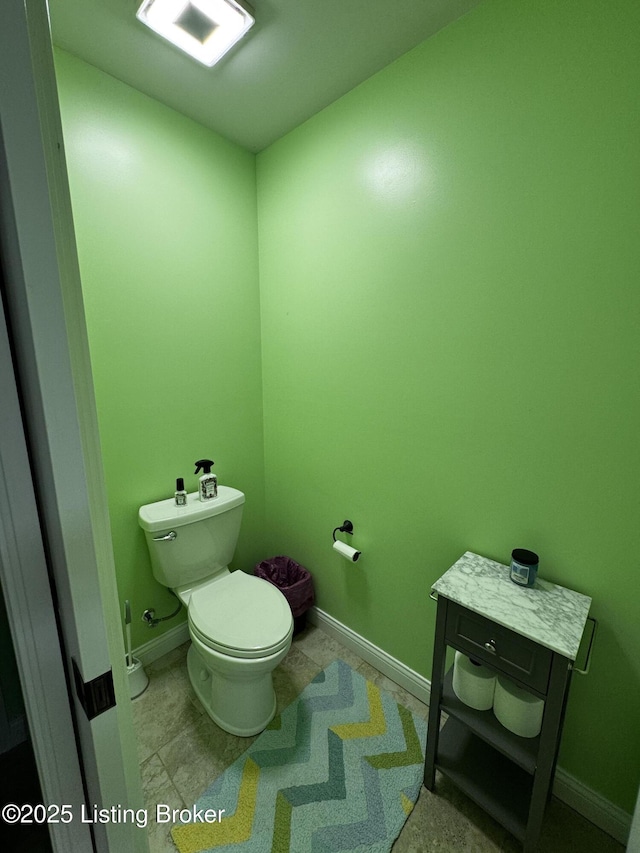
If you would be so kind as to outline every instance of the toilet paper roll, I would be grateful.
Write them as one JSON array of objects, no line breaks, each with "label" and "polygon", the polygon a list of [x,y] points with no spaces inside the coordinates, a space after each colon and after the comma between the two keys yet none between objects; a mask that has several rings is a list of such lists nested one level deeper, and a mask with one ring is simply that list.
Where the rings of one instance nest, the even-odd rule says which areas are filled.
[{"label": "toilet paper roll", "polygon": [[356,562],[362,553],[347,545],[341,541],[338,540],[333,543],[333,549],[343,557],[352,562]]},{"label": "toilet paper roll", "polygon": [[514,733],[522,737],[532,738],[539,734],[541,727],[544,708],[544,701],[521,688],[509,679],[501,675],[496,683],[493,710],[495,715],[501,724]]},{"label": "toilet paper roll", "polygon": [[474,662],[461,652],[456,651],[454,665],[452,686],[455,694],[463,703],[477,710],[489,710],[493,705],[496,676],[494,672],[487,668]]}]

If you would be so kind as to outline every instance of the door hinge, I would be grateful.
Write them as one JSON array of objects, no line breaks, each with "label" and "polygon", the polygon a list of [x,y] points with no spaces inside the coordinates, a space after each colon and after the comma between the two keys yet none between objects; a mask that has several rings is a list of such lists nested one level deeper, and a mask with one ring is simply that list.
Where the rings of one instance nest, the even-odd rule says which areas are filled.
[{"label": "door hinge", "polygon": [[84,682],[76,662],[72,657],[72,662],[77,696],[89,720],[90,720],[116,705],[115,694],[111,669],[90,681]]}]

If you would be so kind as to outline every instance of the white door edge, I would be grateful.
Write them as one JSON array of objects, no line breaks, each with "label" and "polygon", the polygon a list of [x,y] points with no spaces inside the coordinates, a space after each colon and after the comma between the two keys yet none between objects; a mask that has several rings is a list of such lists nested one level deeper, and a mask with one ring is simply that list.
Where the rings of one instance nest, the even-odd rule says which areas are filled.
[{"label": "white door edge", "polygon": [[[68,674],[74,659],[85,683],[111,670],[118,705],[89,721],[72,688],[71,695],[89,807],[142,809],[143,803],[125,664],[123,641],[82,300],[46,4],[44,0],[5,0],[0,38],[0,122],[4,163],[0,163],[0,236],[9,326],[34,479],[36,503],[45,538],[48,567],[54,578]],[[40,590],[9,579],[5,596],[14,621],[12,627],[23,681],[39,678],[48,654],[48,643],[37,634],[47,612],[53,613],[51,602]],[[97,851],[148,851],[146,831],[130,823],[114,821],[90,826]],[[33,740],[38,766],[45,769],[53,723],[31,696],[28,710],[30,727],[42,730]],[[67,766],[52,763],[50,770],[66,780]],[[5,516],[6,535],[12,539],[11,525]],[[30,534],[20,528],[15,542]],[[58,850],[83,849],[66,844]],[[28,471],[23,469],[20,475],[28,481]],[[21,522],[11,515],[13,528]]]},{"label": "white door edge", "polygon": [[[43,797],[47,803],[70,806],[79,815],[85,799],[62,658],[35,500],[29,472],[29,463],[14,379],[4,315],[0,304],[0,488],[0,578],[8,616]],[[49,828],[54,850],[88,852],[94,850],[89,826],[74,819],[71,823],[52,823]]]}]

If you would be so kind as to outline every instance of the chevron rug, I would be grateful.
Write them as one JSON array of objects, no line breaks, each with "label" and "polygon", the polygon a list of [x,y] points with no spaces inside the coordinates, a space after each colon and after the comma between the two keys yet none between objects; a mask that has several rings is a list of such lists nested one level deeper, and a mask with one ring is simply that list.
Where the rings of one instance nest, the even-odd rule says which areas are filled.
[{"label": "chevron rug", "polygon": [[339,659],[319,674],[232,766],[207,789],[194,808],[203,812],[207,809],[225,810],[220,822],[199,822],[172,827],[172,836],[180,853],[339,853],[343,851],[389,852],[415,803],[422,783],[426,723]]}]

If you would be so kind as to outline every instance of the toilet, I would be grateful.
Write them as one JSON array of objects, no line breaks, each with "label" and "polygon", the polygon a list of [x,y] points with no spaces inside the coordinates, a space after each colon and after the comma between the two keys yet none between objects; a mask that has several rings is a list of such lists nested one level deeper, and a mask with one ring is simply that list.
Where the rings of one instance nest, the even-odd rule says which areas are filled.
[{"label": "toilet", "polygon": [[250,736],[261,732],[275,716],[276,699],[272,678],[273,669],[283,660],[291,646],[293,619],[289,603],[277,587],[264,580],[239,570],[231,572],[228,567],[234,552],[240,529],[245,496],[240,490],[219,485],[217,498],[201,503],[197,493],[189,494],[186,506],[176,506],[173,498],[142,506],[139,511],[139,523],[145,534],[155,579],[161,584],[172,589],[187,609],[191,644],[187,657],[188,674],[194,690],[209,716],[224,730],[238,736]]}]

